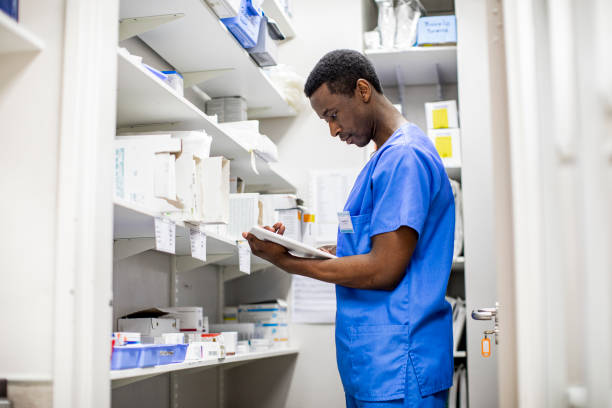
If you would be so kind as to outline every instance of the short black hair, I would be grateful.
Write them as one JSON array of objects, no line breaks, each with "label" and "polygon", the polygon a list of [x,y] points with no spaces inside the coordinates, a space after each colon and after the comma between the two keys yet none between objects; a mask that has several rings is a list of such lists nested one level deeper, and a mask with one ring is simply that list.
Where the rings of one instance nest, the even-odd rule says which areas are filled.
[{"label": "short black hair", "polygon": [[317,89],[326,82],[331,93],[352,96],[358,79],[364,79],[371,83],[375,90],[382,94],[383,92],[379,79],[372,64],[364,55],[357,51],[346,49],[338,49],[330,52],[323,56],[310,73],[305,84],[304,91],[309,99]]}]

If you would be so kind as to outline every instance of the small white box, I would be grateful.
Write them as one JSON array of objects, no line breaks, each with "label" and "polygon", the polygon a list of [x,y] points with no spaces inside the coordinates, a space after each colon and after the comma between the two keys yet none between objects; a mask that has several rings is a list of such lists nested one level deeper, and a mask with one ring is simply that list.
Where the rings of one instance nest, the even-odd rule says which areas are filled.
[{"label": "small white box", "polygon": [[185,342],[185,334],[183,333],[163,333],[161,337],[163,343],[161,344],[184,344]]},{"label": "small white box", "polygon": [[229,221],[229,190],[230,168],[230,161],[222,157],[211,157],[205,158],[201,161],[202,165],[198,167],[198,174],[201,180],[202,208],[202,223],[220,223],[227,224]]},{"label": "small white box", "polygon": [[176,201],[176,177],[175,156],[169,153],[156,153],[154,160],[154,195],[156,198],[160,198],[172,201]]},{"label": "small white box", "polygon": [[122,332],[139,332],[143,336],[156,337],[160,337],[165,333],[180,332],[180,322],[178,318],[158,318],[146,317],[144,318],[124,318],[118,319],[118,329]]},{"label": "small white box", "polygon": [[261,194],[260,199],[262,206],[263,215],[262,220],[262,225],[271,226],[280,220],[278,210],[285,209],[295,208],[297,204],[297,196],[290,194]]},{"label": "small white box", "polygon": [[447,100],[449,101],[444,101],[429,103],[425,103],[426,116],[427,122],[427,128],[430,129],[459,128],[458,122],[457,105],[455,100]]},{"label": "small white box", "polygon": [[221,324],[211,324],[211,331],[215,333],[218,332],[238,332],[238,340],[249,340],[255,336],[255,323],[225,323]]},{"label": "small white box", "polygon": [[224,339],[224,342],[226,355],[234,355],[236,354],[236,350],[238,339],[238,332],[232,331],[228,331],[230,332],[221,332],[222,335]]},{"label": "small white box", "polygon": [[203,308],[195,306],[196,307],[175,307],[159,308],[169,314],[167,316],[180,319],[180,330],[184,332],[205,332],[204,327],[204,323]]},{"label": "small white box", "polygon": [[428,129],[428,135],[442,159],[443,163],[445,167],[461,167],[461,148],[460,129]]},{"label": "small white box", "polygon": [[273,347],[281,348],[287,346],[289,342],[289,332],[287,323],[257,323],[255,326],[255,337],[258,338],[268,339],[272,341]]}]

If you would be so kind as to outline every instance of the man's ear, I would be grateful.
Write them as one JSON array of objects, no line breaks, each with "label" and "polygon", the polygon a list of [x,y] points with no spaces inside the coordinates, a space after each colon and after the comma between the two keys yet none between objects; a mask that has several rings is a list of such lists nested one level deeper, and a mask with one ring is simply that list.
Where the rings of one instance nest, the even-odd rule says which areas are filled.
[{"label": "man's ear", "polygon": [[363,79],[358,79],[356,86],[356,93],[359,98],[365,103],[369,102],[372,96],[372,88],[370,84],[367,80]]}]

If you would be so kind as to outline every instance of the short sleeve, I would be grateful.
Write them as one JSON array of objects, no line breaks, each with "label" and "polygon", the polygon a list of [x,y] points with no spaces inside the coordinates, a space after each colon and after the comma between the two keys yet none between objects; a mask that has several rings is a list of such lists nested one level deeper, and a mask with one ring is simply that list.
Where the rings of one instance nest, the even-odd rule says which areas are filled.
[{"label": "short sleeve", "polygon": [[370,236],[376,235],[396,230],[403,226],[407,226],[415,230],[420,236],[430,207],[435,183],[429,156],[409,145],[396,145],[382,151],[372,176],[373,204],[370,232]]}]

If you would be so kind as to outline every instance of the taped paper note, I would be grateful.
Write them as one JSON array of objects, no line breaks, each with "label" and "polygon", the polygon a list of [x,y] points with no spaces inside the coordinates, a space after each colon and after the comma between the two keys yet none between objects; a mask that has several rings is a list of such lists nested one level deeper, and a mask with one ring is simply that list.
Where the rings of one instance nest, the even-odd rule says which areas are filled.
[{"label": "taped paper note", "polygon": [[239,271],[247,274],[250,274],[251,270],[251,252],[250,247],[247,241],[237,241],[238,250],[239,254]]},{"label": "taped paper note", "polygon": [[201,231],[199,226],[189,226],[190,235],[191,253],[193,258],[206,262],[206,234],[202,231]]}]

